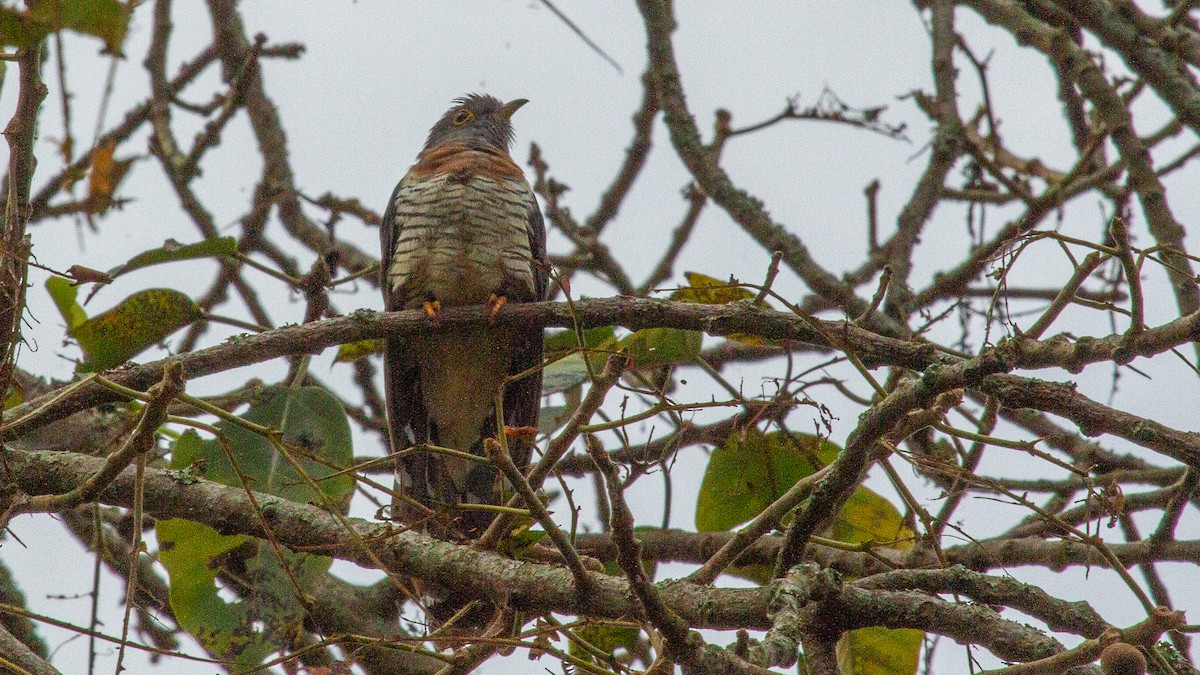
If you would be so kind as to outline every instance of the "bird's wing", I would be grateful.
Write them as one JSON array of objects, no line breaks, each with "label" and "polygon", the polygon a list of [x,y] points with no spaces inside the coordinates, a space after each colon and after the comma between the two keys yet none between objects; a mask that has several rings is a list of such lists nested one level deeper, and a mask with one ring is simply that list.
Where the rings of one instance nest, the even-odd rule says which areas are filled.
[{"label": "bird's wing", "polygon": [[[408,340],[387,338],[385,342],[384,363],[385,391],[390,449],[394,453],[427,440],[428,425],[415,358],[408,346]],[[396,244],[404,227],[403,219],[397,219],[397,208],[404,200],[404,189],[411,176],[405,175],[392,194],[380,225],[381,251],[381,287],[386,311],[403,310],[405,299],[395,292],[388,278]],[[415,453],[396,464],[396,491],[415,495],[428,494],[428,486],[423,483],[427,472],[424,464],[427,460],[427,453]],[[423,517],[424,513],[410,513],[411,509],[403,499],[397,498],[393,506],[393,516],[408,520]]]},{"label": "bird's wing", "polygon": [[[536,426],[540,410],[542,373],[538,370],[510,384],[505,391],[504,406],[506,424],[517,427]],[[529,193],[528,232],[531,255],[530,263],[534,282],[533,302],[547,299],[548,276],[544,263],[546,255],[546,232],[543,218],[534,195]],[[509,374],[514,375],[541,365],[544,357],[543,329],[516,330],[516,339]],[[530,442],[513,443],[510,448],[514,462],[518,467],[523,468],[528,464],[532,446]]]}]

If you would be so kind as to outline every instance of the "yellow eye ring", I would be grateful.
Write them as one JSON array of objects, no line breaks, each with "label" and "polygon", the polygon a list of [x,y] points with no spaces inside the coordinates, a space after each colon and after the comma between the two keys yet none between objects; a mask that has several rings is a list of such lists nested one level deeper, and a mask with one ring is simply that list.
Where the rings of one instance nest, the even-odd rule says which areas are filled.
[{"label": "yellow eye ring", "polygon": [[473,116],[472,112],[464,109],[458,112],[453,119],[453,124],[456,126],[461,126],[470,120]]}]

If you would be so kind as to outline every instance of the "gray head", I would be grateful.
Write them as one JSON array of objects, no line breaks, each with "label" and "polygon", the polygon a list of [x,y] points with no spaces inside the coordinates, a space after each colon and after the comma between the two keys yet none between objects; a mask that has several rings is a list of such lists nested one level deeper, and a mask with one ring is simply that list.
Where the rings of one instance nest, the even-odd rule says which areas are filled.
[{"label": "gray head", "polygon": [[425,146],[426,150],[454,141],[488,145],[507,152],[514,135],[509,118],[528,100],[518,99],[505,103],[489,95],[471,94],[454,100],[454,105],[432,128]]}]

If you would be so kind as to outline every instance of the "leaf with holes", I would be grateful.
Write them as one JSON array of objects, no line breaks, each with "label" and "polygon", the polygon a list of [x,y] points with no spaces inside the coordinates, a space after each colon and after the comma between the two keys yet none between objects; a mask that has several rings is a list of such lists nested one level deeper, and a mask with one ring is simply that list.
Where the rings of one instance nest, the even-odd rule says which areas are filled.
[{"label": "leaf with holes", "polygon": [[[158,557],[169,573],[169,602],[179,625],[191,634],[211,653],[245,667],[259,666],[270,653],[299,647],[292,641],[301,634],[308,598],[297,597],[298,592],[308,596],[314,584],[327,572],[332,560],[326,557],[282,551],[282,561],[269,544],[247,536],[223,536],[206,525],[181,518],[156,521],[155,528],[159,546]],[[241,600],[227,601],[221,595],[216,582],[221,573],[221,584],[242,596]]]}]

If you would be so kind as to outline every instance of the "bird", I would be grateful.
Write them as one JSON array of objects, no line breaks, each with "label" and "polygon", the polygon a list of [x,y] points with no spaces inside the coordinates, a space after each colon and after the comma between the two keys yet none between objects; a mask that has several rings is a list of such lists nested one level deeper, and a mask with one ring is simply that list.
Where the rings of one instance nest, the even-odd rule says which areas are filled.
[{"label": "bird", "polygon": [[[529,101],[520,98],[504,103],[489,94],[470,94],[454,100],[451,108],[434,124],[416,161],[394,189],[381,222],[381,286],[386,311],[421,309],[436,323],[443,307],[484,305],[494,319],[507,303],[536,302],[547,298],[546,230],[534,192],[509,151],[514,138],[510,117]],[[483,456],[483,439],[509,432],[509,452],[518,469],[527,467],[541,402],[542,329],[496,325],[438,329],[421,335],[387,338],[384,355],[386,413],[390,446],[397,458],[392,516],[407,524],[419,522],[425,531],[445,538],[476,539],[494,518],[489,511],[455,506],[498,503],[500,483],[493,465],[429,449],[430,445]],[[502,392],[503,424],[497,429],[495,401]]]}]

